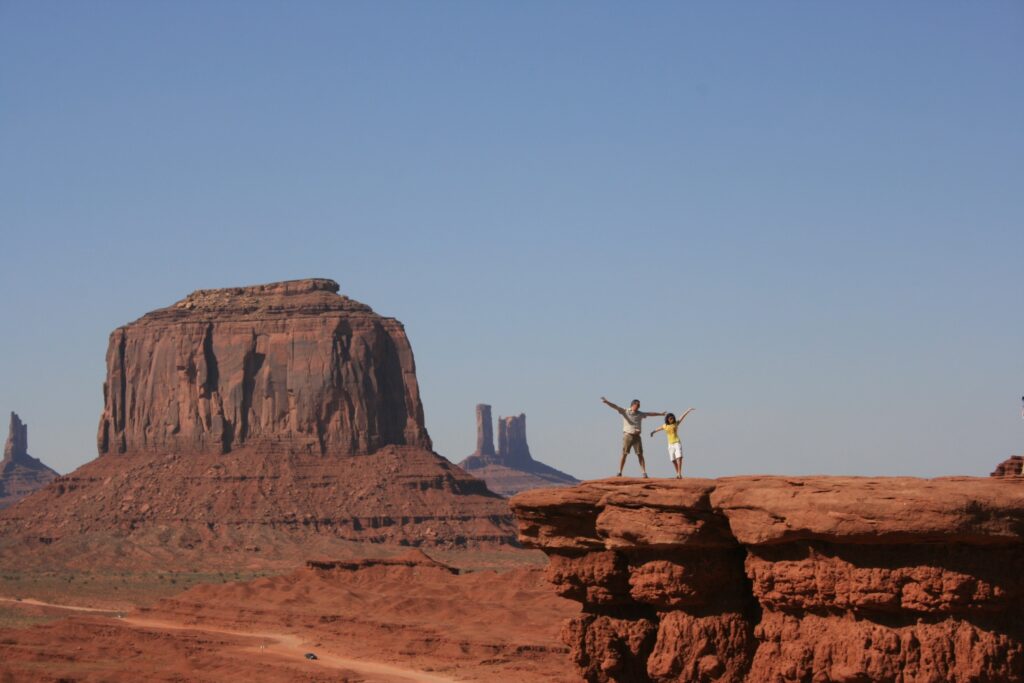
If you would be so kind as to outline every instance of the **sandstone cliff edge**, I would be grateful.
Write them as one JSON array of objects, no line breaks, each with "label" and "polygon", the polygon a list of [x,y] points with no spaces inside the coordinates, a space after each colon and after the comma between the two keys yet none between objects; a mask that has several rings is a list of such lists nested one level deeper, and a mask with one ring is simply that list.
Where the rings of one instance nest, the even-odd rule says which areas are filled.
[{"label": "sandstone cliff edge", "polygon": [[559,594],[582,603],[584,612],[562,630],[580,674],[588,681],[841,681],[846,683],[888,681],[1020,681],[1024,677],[1024,488],[1017,479],[949,478],[732,477],[715,480],[600,480],[569,488],[528,491],[511,499],[522,543],[543,550],[549,557],[547,575]]}]

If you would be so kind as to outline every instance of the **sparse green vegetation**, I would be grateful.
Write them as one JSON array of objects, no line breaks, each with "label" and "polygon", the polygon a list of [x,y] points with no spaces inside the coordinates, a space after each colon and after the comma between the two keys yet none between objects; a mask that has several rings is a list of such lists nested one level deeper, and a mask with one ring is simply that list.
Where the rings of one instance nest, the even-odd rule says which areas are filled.
[{"label": "sparse green vegetation", "polygon": [[55,611],[51,613],[44,613],[39,610],[28,611],[15,605],[10,605],[0,604],[0,629],[5,628],[23,628],[50,622],[59,619],[64,618],[67,614],[60,614]]},{"label": "sparse green vegetation", "polygon": [[156,571],[133,573],[119,571],[106,573],[94,571],[84,572],[56,571],[35,572],[6,569],[0,575],[0,597],[15,597],[30,598],[51,603],[114,609],[125,609],[135,606],[149,606],[164,598],[203,583],[219,584],[231,581],[247,581],[261,577],[278,575],[280,571],[239,571],[228,574],[224,572],[172,572]]}]

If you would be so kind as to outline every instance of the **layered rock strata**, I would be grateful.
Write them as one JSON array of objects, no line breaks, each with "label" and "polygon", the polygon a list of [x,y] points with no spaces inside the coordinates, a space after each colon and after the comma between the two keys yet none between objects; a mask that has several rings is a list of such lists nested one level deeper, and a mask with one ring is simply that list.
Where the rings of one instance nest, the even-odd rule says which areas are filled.
[{"label": "layered rock strata", "polygon": [[528,491],[511,499],[523,543],[549,554],[548,577],[560,595],[582,602],[584,613],[568,622],[562,633],[581,676],[589,681],[1019,681],[1024,674],[1024,490],[1013,482],[994,479],[831,478],[738,477],[715,480],[602,480],[570,488]]},{"label": "layered rock strata", "polygon": [[507,546],[516,542],[506,501],[486,490],[485,484],[433,453],[412,447],[389,446],[366,458],[329,458],[294,455],[267,457],[251,454],[99,457],[0,513],[0,567],[33,568],[52,566],[87,569],[289,567],[313,557],[347,557],[353,542],[449,549]]},{"label": "layered rock strata", "polygon": [[424,423],[412,351],[401,322],[375,314],[370,307],[338,294],[338,283],[325,279],[308,279],[254,286],[196,291],[172,306],[155,311],[113,332],[109,339],[103,409],[98,430],[99,454],[186,452],[220,454],[244,448],[321,455],[368,454],[386,445],[407,445],[430,449],[431,445]]},{"label": "layered rock strata", "polygon": [[494,450],[490,405],[478,404],[476,408],[477,436],[477,448],[474,453],[459,463],[460,467],[486,482],[489,489],[507,497],[528,489],[576,484],[580,481],[567,474],[534,459],[530,453],[526,435],[526,414],[498,418],[498,450]]},{"label": "layered rock strata", "polygon": [[37,459],[28,454],[28,428],[13,411],[10,415],[9,431],[0,465],[0,508],[4,508],[44,487],[58,476],[58,473]]}]

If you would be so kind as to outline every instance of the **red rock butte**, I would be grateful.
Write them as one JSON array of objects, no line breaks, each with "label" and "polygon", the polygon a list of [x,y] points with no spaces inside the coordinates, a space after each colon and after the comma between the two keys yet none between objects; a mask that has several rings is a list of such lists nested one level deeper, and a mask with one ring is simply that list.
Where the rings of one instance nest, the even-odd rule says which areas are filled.
[{"label": "red rock butte", "polygon": [[508,504],[478,480],[431,451],[415,371],[413,353],[402,324],[338,293],[338,283],[323,278],[196,292],[176,304],[150,313],[111,333],[98,442],[99,457],[0,513],[0,566],[41,567],[291,566],[312,557],[345,557],[354,541],[448,548],[516,544]]},{"label": "red rock butte", "polygon": [[533,459],[528,444],[526,434],[526,414],[498,418],[498,450],[494,448],[491,412],[491,405],[478,404],[476,408],[477,448],[474,453],[460,462],[460,467],[486,482],[489,489],[504,496],[510,496],[520,492],[536,488],[562,486],[577,484],[579,480],[544,463]]},{"label": "red rock butte", "polygon": [[98,448],[101,455],[120,453],[226,453],[241,449],[341,456],[371,453],[389,444],[431,448],[425,425],[412,351],[403,327],[397,320],[379,316],[368,306],[338,294],[339,285],[330,279],[307,279],[254,286],[195,291],[186,298],[115,330],[109,340],[103,411],[99,422]]},{"label": "red rock butte", "polygon": [[991,478],[750,477],[716,479],[652,480],[618,479],[588,482],[573,488],[532,490],[511,499],[524,545],[541,549],[549,556],[547,575],[560,595],[582,603],[583,614],[567,622],[561,633],[579,673],[586,681],[844,682],[905,681],[1021,681],[1024,674],[1024,487],[1014,480]]}]

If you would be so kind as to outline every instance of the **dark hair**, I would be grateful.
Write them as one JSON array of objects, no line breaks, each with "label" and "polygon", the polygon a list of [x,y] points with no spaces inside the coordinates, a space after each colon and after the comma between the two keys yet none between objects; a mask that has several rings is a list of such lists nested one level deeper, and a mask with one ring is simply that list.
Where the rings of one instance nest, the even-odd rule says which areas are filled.
[{"label": "dark hair", "polygon": [[665,418],[665,424],[672,424],[676,422],[676,419],[673,413],[666,413]]},{"label": "dark hair", "polygon": [[633,399],[630,403],[630,405],[640,405],[640,400],[638,399]]}]

